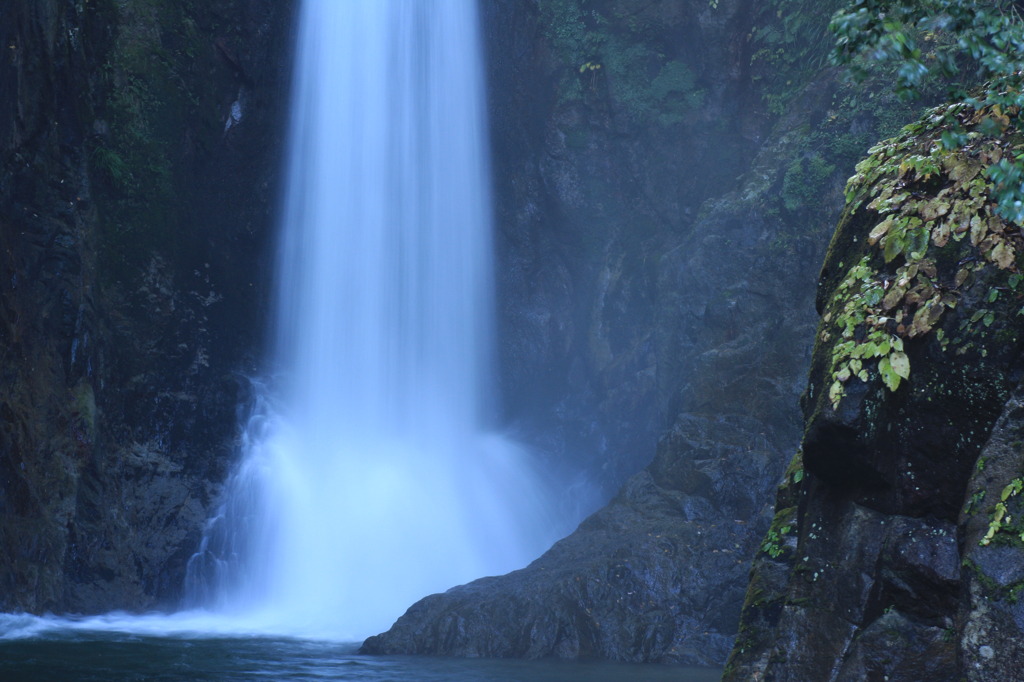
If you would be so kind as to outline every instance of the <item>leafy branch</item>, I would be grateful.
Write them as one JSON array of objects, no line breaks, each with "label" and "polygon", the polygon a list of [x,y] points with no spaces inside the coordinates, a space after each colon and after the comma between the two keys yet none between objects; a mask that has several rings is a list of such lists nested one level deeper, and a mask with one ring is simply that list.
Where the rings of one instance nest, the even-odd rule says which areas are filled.
[{"label": "leafy branch", "polygon": [[[950,98],[959,100],[976,110],[986,109],[992,114],[982,123],[990,129],[980,131],[995,136],[1011,128],[1020,130],[1019,119],[1024,102],[1024,28],[1016,3],[1006,0],[854,0],[833,16],[830,27],[836,38],[833,62],[850,68],[855,77],[864,79],[872,63],[891,62],[898,65],[893,88],[898,95],[910,98],[919,96],[927,78],[938,76],[950,82]],[[994,197],[1000,217],[1024,226],[1024,153],[1015,153],[993,162],[985,168],[985,175],[995,186]],[[944,123],[949,127],[942,135],[942,145],[949,150],[964,146],[967,132],[952,114]]]}]

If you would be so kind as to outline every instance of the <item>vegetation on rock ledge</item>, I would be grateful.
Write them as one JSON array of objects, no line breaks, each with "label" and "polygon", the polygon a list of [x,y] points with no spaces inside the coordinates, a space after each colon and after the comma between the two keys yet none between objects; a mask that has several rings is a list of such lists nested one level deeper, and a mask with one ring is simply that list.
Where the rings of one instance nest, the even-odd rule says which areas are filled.
[{"label": "vegetation on rock ledge", "polygon": [[[985,296],[991,304],[1007,293],[1016,293],[1022,280],[1016,260],[1024,245],[1020,230],[1000,217],[996,183],[983,172],[984,168],[1024,147],[1024,141],[1009,124],[1006,112],[997,104],[977,109],[962,103],[932,109],[920,122],[907,126],[900,136],[875,146],[847,185],[848,212],[855,213],[864,205],[878,217],[866,238],[873,248],[846,271],[823,318],[821,341],[837,340],[832,348],[829,397],[835,408],[845,394],[845,385],[853,378],[868,380],[866,361],[877,361],[875,368],[889,389],[895,391],[909,375],[910,365],[903,342],[928,333],[937,327],[945,312],[956,307],[973,274],[991,264],[1006,274]],[[996,312],[980,307],[952,340],[940,328],[936,334],[944,350],[951,342],[962,350],[973,325],[992,326]],[[941,141],[951,117],[965,132],[965,145],[950,151]],[[966,240],[974,249],[968,254],[946,248]]]}]

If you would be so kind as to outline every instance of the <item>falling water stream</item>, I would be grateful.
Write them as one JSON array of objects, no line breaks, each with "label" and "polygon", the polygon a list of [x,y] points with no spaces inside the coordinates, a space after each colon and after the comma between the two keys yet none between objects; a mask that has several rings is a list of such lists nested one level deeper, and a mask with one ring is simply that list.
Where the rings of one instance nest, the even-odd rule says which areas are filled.
[{"label": "falling water stream", "polygon": [[274,361],[279,379],[267,391],[247,429],[245,456],[190,568],[188,589],[194,603],[263,620],[268,627],[308,635],[359,638],[384,630],[416,599],[472,579],[521,567],[553,538],[545,526],[543,496],[521,448],[489,431],[492,297],[490,202],[482,73],[475,3],[471,0],[374,0],[370,1],[304,0],[300,22],[285,203],[280,249]]}]

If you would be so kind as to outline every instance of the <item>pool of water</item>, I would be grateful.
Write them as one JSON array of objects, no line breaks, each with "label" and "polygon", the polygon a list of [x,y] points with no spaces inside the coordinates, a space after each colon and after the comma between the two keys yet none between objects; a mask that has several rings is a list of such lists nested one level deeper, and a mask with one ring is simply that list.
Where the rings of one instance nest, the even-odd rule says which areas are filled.
[{"label": "pool of water", "polygon": [[165,634],[157,634],[161,618],[135,620],[135,632],[127,631],[129,619],[42,619],[31,616],[3,616],[0,621],[0,679],[4,682],[151,682],[252,681],[322,682],[336,680],[378,682],[401,681],[432,682],[578,682],[635,682],[640,681],[709,682],[720,679],[720,670],[667,666],[555,661],[533,661],[415,657],[374,657],[357,655],[358,644],[254,634],[200,633],[170,627]]}]

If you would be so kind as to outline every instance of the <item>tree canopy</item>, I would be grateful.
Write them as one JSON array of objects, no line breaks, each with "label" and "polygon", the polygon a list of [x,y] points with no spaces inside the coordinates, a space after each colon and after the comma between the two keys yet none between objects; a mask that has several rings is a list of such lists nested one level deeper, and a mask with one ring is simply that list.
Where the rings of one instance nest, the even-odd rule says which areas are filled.
[{"label": "tree canopy", "polygon": [[[889,62],[896,66],[894,90],[905,97],[916,97],[929,79],[941,79],[949,84],[950,96],[989,114],[982,129],[986,134],[1001,135],[1020,130],[1020,117],[1024,101],[1024,29],[1018,2],[1007,0],[854,0],[834,15],[830,27],[836,38],[833,62],[850,67],[855,76],[863,76],[874,63]],[[1024,149],[987,167],[986,173],[996,187],[995,197],[1001,217],[1024,226]],[[969,144],[968,136],[955,118],[950,117],[948,129],[942,136],[943,145],[951,149]]]}]

